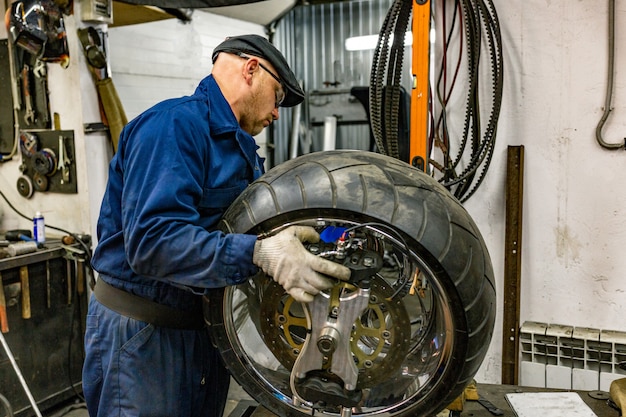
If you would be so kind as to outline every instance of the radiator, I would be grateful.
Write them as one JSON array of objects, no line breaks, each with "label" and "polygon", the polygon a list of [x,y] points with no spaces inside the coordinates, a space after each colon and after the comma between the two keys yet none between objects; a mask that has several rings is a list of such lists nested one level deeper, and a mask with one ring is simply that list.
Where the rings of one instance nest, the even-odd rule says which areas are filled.
[{"label": "radiator", "polygon": [[609,391],[610,384],[613,380],[626,377],[626,371],[620,368],[619,364],[626,361],[626,332],[611,330],[605,330],[567,325],[542,323],[527,320],[520,328],[520,361],[519,384],[523,386],[564,389]]}]

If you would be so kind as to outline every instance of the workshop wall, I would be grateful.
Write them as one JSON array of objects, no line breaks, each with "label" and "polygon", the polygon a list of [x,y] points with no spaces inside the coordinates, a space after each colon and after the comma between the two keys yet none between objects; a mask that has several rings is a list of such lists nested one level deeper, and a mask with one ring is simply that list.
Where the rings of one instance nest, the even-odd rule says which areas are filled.
[{"label": "workshop wall", "polygon": [[[260,25],[200,11],[194,11],[191,22],[185,24],[176,19],[172,19],[127,26],[109,28],[109,39],[110,61],[114,81],[129,121],[156,103],[165,99],[192,94],[200,81],[210,73],[212,65],[211,56],[213,49],[227,37],[247,33],[253,33],[265,36],[264,28]],[[255,137],[260,147],[260,154],[265,154],[266,132]]]},{"label": "workshop wall", "polygon": [[[493,162],[484,184],[466,204],[486,238],[498,278],[499,304],[495,336],[478,378],[485,381],[499,381],[501,371],[502,317],[502,281],[504,266],[504,189],[507,145],[523,145],[525,150],[524,199],[522,252],[521,321],[535,321],[611,330],[625,330],[626,259],[622,249],[626,236],[626,190],[621,185],[621,178],[626,169],[626,155],[623,150],[611,151],[601,148],[596,141],[595,130],[602,115],[607,85],[608,29],[608,2],[534,0],[522,2],[495,0],[494,4],[499,14],[504,46],[504,98]],[[623,143],[626,129],[626,86],[623,74],[626,67],[625,41],[626,4],[617,1],[615,84],[612,113],[603,131],[605,141]]]},{"label": "workshop wall", "polygon": [[[70,58],[68,68],[63,68],[57,63],[47,63],[47,69],[50,115],[58,114],[59,130],[70,132],[73,139],[73,146],[68,146],[74,153],[70,155],[73,177],[69,179],[75,185],[76,191],[71,193],[43,192],[35,191],[31,198],[25,198],[18,193],[16,183],[21,174],[20,166],[24,162],[18,153],[15,157],[0,164],[0,188],[11,204],[27,217],[33,216],[38,210],[44,214],[47,225],[52,225],[76,233],[95,235],[95,223],[106,178],[106,166],[111,154],[107,136],[102,133],[87,135],[83,132],[83,123],[100,120],[96,91],[76,35],[76,30],[82,23],[73,16],[64,16]],[[0,230],[8,230],[18,228],[32,229],[32,221],[21,218],[10,207],[3,199],[0,203]],[[0,24],[0,39],[7,39],[6,27]],[[62,232],[47,229],[47,235],[60,236]],[[28,126],[20,119],[20,129],[28,130]],[[10,97],[3,97],[4,103],[8,106]],[[5,13],[4,4],[0,4],[0,12]],[[75,11],[79,11],[79,5],[75,5]],[[5,138],[11,142],[13,138]]]}]

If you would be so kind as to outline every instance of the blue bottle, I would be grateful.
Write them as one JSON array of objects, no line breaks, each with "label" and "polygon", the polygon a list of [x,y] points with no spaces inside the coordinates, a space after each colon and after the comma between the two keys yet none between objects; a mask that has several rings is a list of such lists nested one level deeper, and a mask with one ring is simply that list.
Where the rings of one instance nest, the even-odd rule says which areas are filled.
[{"label": "blue bottle", "polygon": [[45,242],[45,226],[44,217],[41,212],[36,212],[35,216],[33,219],[33,225],[34,227],[33,232],[33,236],[38,245],[43,245]]}]

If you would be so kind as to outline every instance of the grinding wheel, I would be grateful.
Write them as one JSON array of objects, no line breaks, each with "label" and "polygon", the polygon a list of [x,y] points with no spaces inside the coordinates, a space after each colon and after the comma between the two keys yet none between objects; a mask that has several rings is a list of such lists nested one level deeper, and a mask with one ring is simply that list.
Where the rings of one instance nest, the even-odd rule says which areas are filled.
[{"label": "grinding wheel", "polygon": [[20,195],[26,198],[30,198],[33,194],[34,190],[33,183],[31,179],[27,176],[23,175],[18,178],[17,183],[17,189]]}]

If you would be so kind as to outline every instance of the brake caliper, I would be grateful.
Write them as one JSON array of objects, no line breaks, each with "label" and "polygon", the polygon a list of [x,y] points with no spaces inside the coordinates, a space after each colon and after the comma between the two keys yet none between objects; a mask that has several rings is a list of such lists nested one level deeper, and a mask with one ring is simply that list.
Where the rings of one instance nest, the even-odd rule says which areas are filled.
[{"label": "brake caliper", "polygon": [[[327,404],[349,406],[352,402],[360,400],[360,394],[355,393],[359,370],[354,361],[351,350],[351,334],[354,322],[358,319],[369,304],[370,288],[358,288],[354,291],[345,291],[340,287],[336,287],[328,294],[322,293],[305,307],[308,311],[310,323],[310,333],[305,342],[292,370],[292,374],[295,378],[297,388],[307,400],[315,402],[322,401]],[[322,373],[307,375],[310,371],[320,371],[321,369],[328,372]],[[337,378],[329,377],[328,371]]]}]

